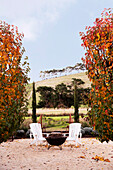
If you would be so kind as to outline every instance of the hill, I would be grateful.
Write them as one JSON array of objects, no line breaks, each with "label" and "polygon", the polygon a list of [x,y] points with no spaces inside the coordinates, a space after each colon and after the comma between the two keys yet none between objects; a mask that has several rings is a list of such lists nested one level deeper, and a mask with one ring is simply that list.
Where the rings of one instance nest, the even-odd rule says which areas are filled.
[{"label": "hill", "polygon": [[[65,85],[70,85],[72,82],[72,78],[75,78],[80,79],[85,82],[85,84],[81,86],[84,88],[91,87],[91,84],[88,78],[88,77],[85,72],[80,72],[82,73],[79,73],[68,75],[63,76],[49,79],[47,79],[40,81],[35,82],[36,87],[35,87],[37,90],[37,87],[42,86],[49,86],[54,87],[59,84],[62,83],[67,84]],[[27,88],[29,103],[29,107],[31,107],[32,95],[32,83],[31,83],[25,88]],[[37,100],[38,102],[38,98],[39,98],[37,93]]]}]

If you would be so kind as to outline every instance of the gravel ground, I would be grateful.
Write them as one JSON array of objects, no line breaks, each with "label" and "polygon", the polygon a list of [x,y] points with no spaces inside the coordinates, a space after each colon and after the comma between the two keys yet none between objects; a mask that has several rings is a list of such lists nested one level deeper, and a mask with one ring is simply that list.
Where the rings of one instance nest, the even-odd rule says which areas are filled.
[{"label": "gravel ground", "polygon": [[100,143],[99,141],[94,138],[81,138],[82,144],[76,147],[75,147],[74,143],[69,143],[65,142],[62,146],[62,150],[60,150],[58,146],[52,147],[51,147],[48,151],[46,142],[40,145],[36,146],[35,144],[31,146],[30,145],[31,140],[29,139],[21,139],[15,140],[12,142],[3,142],[0,146],[0,170],[53,170],[104,170],[113,170],[113,143],[111,140],[109,143],[103,142],[105,143]]}]

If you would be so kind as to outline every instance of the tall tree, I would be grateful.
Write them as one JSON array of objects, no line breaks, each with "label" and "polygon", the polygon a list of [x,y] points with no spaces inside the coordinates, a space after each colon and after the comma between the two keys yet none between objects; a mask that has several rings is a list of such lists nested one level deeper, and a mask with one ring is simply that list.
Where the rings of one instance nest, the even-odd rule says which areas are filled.
[{"label": "tall tree", "polygon": [[8,24],[4,22],[0,21],[0,143],[7,140],[19,127],[20,125],[23,121],[25,116],[27,115],[28,109],[27,110],[28,101],[26,97],[27,96],[25,87],[27,84],[29,79],[28,76],[29,68],[29,64],[27,61],[28,57],[24,57],[24,63],[22,63],[22,57],[25,50],[22,46],[22,40],[24,35],[19,33],[17,27],[11,26]]},{"label": "tall tree", "polygon": [[35,123],[37,122],[36,111],[36,95],[35,86],[35,82],[33,82],[33,87],[32,100],[32,122]]},{"label": "tall tree", "polygon": [[[68,93],[67,86],[63,83],[56,85],[55,89],[55,93],[57,98],[57,100],[59,104],[57,105],[61,106],[63,106],[63,104],[65,108],[66,104],[65,106],[65,101],[67,98],[67,91]],[[57,106],[57,107],[58,107],[58,106]]]},{"label": "tall tree", "polygon": [[77,84],[75,80],[74,83],[74,120],[75,122],[79,122],[79,112],[78,107],[79,109],[78,104],[78,95]]},{"label": "tall tree", "polygon": [[105,9],[102,13],[100,18],[96,18],[95,23],[94,21],[94,26],[90,27],[86,27],[86,33],[80,33],[83,42],[82,46],[86,49],[85,58],[83,61],[86,66],[86,68],[88,71],[88,76],[92,82],[92,86],[90,98],[91,102],[91,110],[90,114],[91,120],[92,125],[95,125],[96,130],[98,130],[99,134],[99,138],[101,142],[106,141],[113,140],[113,101],[112,103],[113,95],[113,14],[112,9],[109,8],[108,10]]},{"label": "tall tree", "polygon": [[80,79],[73,78],[74,86],[74,120],[75,122],[79,122],[79,103],[80,101],[78,97],[78,86],[82,84],[84,84],[84,82]]}]

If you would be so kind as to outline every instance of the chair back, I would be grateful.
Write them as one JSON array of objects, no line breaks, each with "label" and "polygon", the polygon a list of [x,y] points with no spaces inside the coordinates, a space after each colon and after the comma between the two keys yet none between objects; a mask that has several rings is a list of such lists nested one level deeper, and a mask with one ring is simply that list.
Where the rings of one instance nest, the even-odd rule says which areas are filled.
[{"label": "chair back", "polygon": [[78,136],[81,130],[81,124],[79,123],[71,123],[69,126],[69,137],[74,138],[76,137],[74,136]]},{"label": "chair back", "polygon": [[31,123],[30,125],[31,131],[33,134],[34,139],[37,135],[37,138],[42,138],[42,133],[41,124],[39,123]]}]

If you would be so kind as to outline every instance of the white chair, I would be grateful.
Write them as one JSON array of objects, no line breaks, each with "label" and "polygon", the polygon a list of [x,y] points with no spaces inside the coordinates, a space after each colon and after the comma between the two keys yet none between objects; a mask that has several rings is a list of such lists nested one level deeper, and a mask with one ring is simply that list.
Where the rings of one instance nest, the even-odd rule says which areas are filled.
[{"label": "white chair", "polygon": [[39,142],[46,141],[46,139],[42,136],[42,132],[41,125],[40,123],[31,123],[30,126],[30,138],[31,140],[33,135],[34,139],[31,143],[31,145],[35,143],[36,141],[36,147],[38,143],[39,140]]},{"label": "white chair", "polygon": [[[81,144],[81,139],[82,135],[81,130],[81,124],[79,123],[71,123],[69,126],[69,137],[67,137],[66,141],[75,141],[77,147],[77,143]],[[78,139],[80,136],[80,142]]]}]

